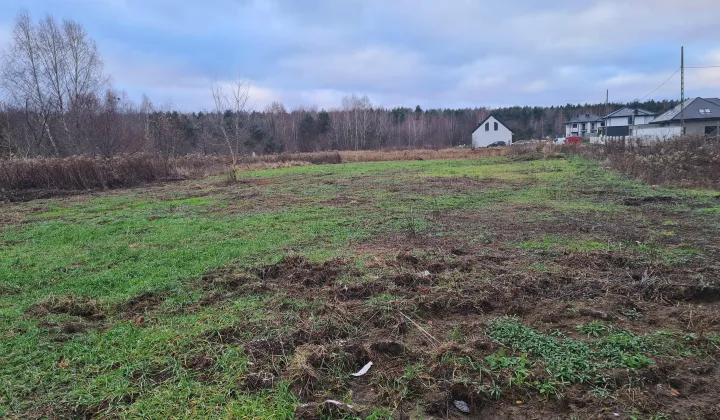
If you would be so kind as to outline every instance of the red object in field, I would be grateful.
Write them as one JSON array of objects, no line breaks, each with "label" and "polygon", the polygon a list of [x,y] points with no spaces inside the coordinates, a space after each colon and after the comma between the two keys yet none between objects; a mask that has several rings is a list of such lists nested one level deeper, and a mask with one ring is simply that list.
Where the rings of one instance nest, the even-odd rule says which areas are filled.
[{"label": "red object in field", "polygon": [[577,136],[569,136],[571,137],[566,137],[565,142],[567,144],[580,144],[581,142],[581,137]]}]

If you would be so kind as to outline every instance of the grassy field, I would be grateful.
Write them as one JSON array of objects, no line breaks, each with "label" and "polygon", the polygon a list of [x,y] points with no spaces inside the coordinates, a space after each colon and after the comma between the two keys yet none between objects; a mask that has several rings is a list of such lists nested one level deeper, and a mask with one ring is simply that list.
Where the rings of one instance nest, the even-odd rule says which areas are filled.
[{"label": "grassy field", "polygon": [[[660,188],[632,182],[581,158],[518,161],[501,158],[312,165],[242,172],[233,184],[220,177],[19,203],[0,204],[0,417],[21,418],[449,418],[717,418],[720,414],[720,370],[716,369],[720,347],[720,196],[718,192]],[[364,377],[350,376],[371,360],[374,364]],[[465,401],[471,413],[462,415],[453,402]]]}]

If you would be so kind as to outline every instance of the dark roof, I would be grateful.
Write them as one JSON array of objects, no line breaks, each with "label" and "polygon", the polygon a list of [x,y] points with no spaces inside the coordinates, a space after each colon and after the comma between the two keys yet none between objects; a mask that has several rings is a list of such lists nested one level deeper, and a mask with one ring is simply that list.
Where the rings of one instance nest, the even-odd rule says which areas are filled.
[{"label": "dark roof", "polygon": [[594,114],[583,114],[570,120],[566,123],[581,123],[594,122],[598,122],[603,120],[603,118]]},{"label": "dark roof", "polygon": [[635,109],[627,107],[624,107],[608,115],[604,118],[617,117],[628,117],[636,115],[650,116],[654,116],[658,114],[647,110],[638,108]]},{"label": "dark roof", "polygon": [[716,104],[716,105],[720,106],[720,98],[703,98],[707,101],[709,101]]},{"label": "dark roof", "polygon": [[506,128],[512,133],[513,133],[511,129],[497,117],[491,114],[490,115],[480,122],[472,132],[473,134],[479,128],[487,121],[492,117],[496,120]]},{"label": "dark roof", "polygon": [[[684,103],[683,117],[685,121],[702,120],[716,120],[720,119],[720,99],[716,98],[701,98],[697,98],[687,99]],[[651,122],[652,124],[673,122],[682,120],[680,115],[681,105],[677,106],[666,112],[660,115]]]}]

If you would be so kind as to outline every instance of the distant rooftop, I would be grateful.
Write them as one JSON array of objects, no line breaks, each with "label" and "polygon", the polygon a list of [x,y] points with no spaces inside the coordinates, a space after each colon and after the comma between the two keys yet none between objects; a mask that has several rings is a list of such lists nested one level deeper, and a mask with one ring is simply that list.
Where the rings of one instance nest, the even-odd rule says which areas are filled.
[{"label": "distant rooftop", "polygon": [[[684,103],[683,117],[685,121],[699,120],[720,119],[720,98],[698,98],[687,99]],[[681,121],[681,105],[677,106],[655,118],[651,123],[655,124],[660,123],[665,123]]]},{"label": "distant rooftop", "polygon": [[605,118],[618,117],[627,117],[640,115],[641,116],[654,116],[658,114],[644,109],[636,108],[637,109],[626,107],[624,107],[606,116]]},{"label": "distant rooftop", "polygon": [[594,114],[590,114],[586,113],[572,119],[567,122],[570,123],[579,123],[598,122],[603,120],[603,118],[599,116]]}]

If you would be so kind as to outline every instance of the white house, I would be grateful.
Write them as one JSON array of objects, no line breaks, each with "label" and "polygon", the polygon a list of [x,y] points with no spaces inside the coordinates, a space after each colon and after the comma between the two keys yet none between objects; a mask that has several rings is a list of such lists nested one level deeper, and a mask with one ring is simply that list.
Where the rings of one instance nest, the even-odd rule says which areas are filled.
[{"label": "white house", "polygon": [[602,133],[608,136],[626,136],[633,135],[633,133],[639,126],[643,126],[648,124],[655,118],[657,114],[647,110],[624,107],[604,117],[605,123],[605,129]]},{"label": "white house", "polygon": [[503,141],[509,146],[512,142],[512,138],[513,134],[511,130],[494,116],[490,115],[484,120],[480,122],[472,134],[472,146],[477,148],[486,147],[491,144],[499,141]]},{"label": "white house", "polygon": [[605,123],[602,117],[592,114],[587,113],[567,121],[565,125],[566,129],[566,137],[573,136],[577,136],[584,137],[597,135],[604,126]]}]

